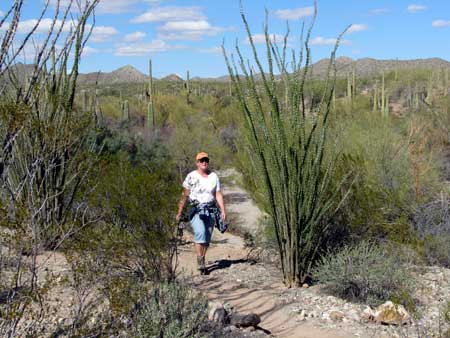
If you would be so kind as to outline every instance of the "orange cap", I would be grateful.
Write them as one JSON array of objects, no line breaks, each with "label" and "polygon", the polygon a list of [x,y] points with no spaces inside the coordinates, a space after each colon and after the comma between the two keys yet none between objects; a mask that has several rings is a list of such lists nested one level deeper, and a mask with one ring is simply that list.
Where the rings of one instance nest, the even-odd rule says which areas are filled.
[{"label": "orange cap", "polygon": [[196,155],[196,159],[197,161],[203,158],[209,158],[209,157],[208,153],[204,152],[201,152]]}]

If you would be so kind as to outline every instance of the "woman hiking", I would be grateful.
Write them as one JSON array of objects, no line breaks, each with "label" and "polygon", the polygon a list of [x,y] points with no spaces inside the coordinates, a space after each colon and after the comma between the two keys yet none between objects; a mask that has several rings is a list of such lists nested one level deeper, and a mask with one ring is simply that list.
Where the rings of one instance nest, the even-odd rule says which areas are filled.
[{"label": "woman hiking", "polygon": [[179,222],[188,197],[192,207],[190,214],[190,220],[194,233],[195,251],[196,249],[198,269],[202,274],[206,274],[205,257],[206,252],[209,245],[214,227],[217,226],[223,233],[226,229],[225,221],[226,215],[219,179],[217,174],[209,170],[209,155],[205,152],[200,152],[195,156],[197,169],[189,173],[183,183],[183,191],[178,206],[178,211],[175,219]]}]

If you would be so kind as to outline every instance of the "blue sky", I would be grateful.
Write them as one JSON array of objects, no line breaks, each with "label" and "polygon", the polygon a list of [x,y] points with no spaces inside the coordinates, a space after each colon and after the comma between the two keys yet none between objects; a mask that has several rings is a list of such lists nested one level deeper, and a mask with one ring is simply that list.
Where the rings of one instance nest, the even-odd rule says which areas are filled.
[{"label": "blue sky", "polygon": [[[154,76],[160,77],[173,73],[185,76],[186,70],[190,70],[191,76],[213,77],[227,74],[220,48],[223,38],[227,49],[231,51],[237,38],[244,53],[248,56],[249,46],[246,42],[246,34],[239,13],[239,0],[102,0],[96,11],[96,27],[84,55],[81,66],[81,72],[110,71],[126,65],[131,65],[148,74],[148,59],[152,58]],[[335,38],[347,25],[354,25],[346,35],[338,53],[356,59],[367,57],[382,59],[407,59],[437,57],[450,60],[450,0],[425,0],[421,1],[391,0],[318,0],[318,14],[311,41],[313,61],[329,56]],[[270,34],[284,34],[288,18],[291,28],[292,46],[296,45],[302,21],[310,22],[312,1],[274,0],[244,0],[244,8],[253,33],[259,41],[257,34],[261,34],[266,8],[269,12]],[[22,19],[23,31],[36,18],[43,5],[44,0],[26,0]],[[2,0],[0,4],[0,15],[5,12],[12,0]],[[52,16],[50,11],[46,17]],[[257,47],[264,49],[262,44]]]}]

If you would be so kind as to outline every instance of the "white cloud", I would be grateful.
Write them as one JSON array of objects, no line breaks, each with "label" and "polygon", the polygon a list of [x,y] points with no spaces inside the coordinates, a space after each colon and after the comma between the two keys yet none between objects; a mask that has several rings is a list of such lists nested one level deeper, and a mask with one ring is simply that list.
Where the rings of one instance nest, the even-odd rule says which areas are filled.
[{"label": "white cloud", "polygon": [[6,13],[0,10],[0,17],[3,17]]},{"label": "white cloud", "polygon": [[108,26],[95,26],[93,29],[92,34],[90,38],[90,41],[97,42],[101,42],[106,41],[110,39],[114,36],[118,34],[118,32],[114,27]]},{"label": "white cloud", "polygon": [[335,38],[331,38],[317,37],[313,39],[312,39],[310,43],[312,45],[335,45],[337,41],[337,39]]},{"label": "white cloud", "polygon": [[152,5],[156,5],[160,4],[162,0],[143,0],[143,2],[148,3]]},{"label": "white cloud", "polygon": [[102,0],[99,4],[96,9],[99,13],[105,13],[118,14],[131,11],[133,9],[133,5],[139,2],[139,0]]},{"label": "white cloud", "polygon": [[131,33],[126,35],[123,40],[126,42],[134,42],[142,40],[146,35],[146,33],[138,31]]},{"label": "white cloud", "polygon": [[154,40],[148,43],[133,43],[128,45],[118,46],[115,52],[115,55],[120,56],[143,56],[148,55],[153,53],[164,52],[171,50],[185,48],[182,46],[173,46],[168,44],[162,40]]},{"label": "white cloud", "polygon": [[82,55],[85,56],[87,56],[101,52],[97,49],[93,48],[89,46],[85,46],[83,49]]},{"label": "white cloud", "polygon": [[[90,40],[96,42],[100,42],[105,41],[118,34],[118,31],[114,27],[108,26],[94,26]],[[29,19],[31,20],[20,21],[17,32],[19,34],[25,34],[29,33],[38,22],[38,19]],[[53,19],[47,18],[43,18],[39,23],[35,31],[35,34],[47,34],[53,24]],[[62,27],[62,31],[66,33],[70,32],[71,27],[72,27],[77,23],[67,20]],[[54,25],[54,32],[58,31],[61,27],[62,21],[57,19]],[[92,27],[89,23],[88,25],[87,23],[85,32],[87,33]],[[6,24],[1,28],[6,28],[10,24]]]},{"label": "white cloud", "polygon": [[[118,14],[132,11],[134,5],[140,2],[140,0],[101,0],[96,7],[96,12],[106,14],[106,13],[113,14]],[[60,8],[67,8],[72,1],[71,10],[75,12],[79,10],[79,6],[77,5],[77,1],[80,1],[81,8],[83,8],[87,0],[64,0],[60,0]],[[54,7],[56,6],[58,0],[50,0],[50,4]]]},{"label": "white cloud", "polygon": [[[312,45],[322,45],[320,46],[330,45],[334,46],[336,44],[337,40],[336,38],[325,38],[320,36],[311,40],[310,43]],[[340,43],[342,45],[349,45],[352,43],[348,40],[341,40]]]},{"label": "white cloud", "polygon": [[310,6],[311,7],[305,7],[293,9],[288,9],[276,10],[274,15],[280,19],[289,20],[298,20],[298,19],[313,15],[314,13],[314,7]]},{"label": "white cloud", "polygon": [[347,31],[347,33],[352,33],[366,30],[368,29],[368,25],[364,24],[352,24]]},{"label": "white cloud", "polygon": [[389,9],[387,8],[378,8],[374,9],[370,11],[369,12],[370,15],[380,15],[385,14],[389,12]]},{"label": "white cloud", "polygon": [[432,22],[432,26],[435,27],[441,28],[442,27],[446,27],[450,26],[450,20],[436,20]]},{"label": "white cloud", "polygon": [[198,48],[197,51],[203,53],[211,53],[215,54],[218,53],[222,53],[222,49],[223,48],[215,46],[217,47],[203,48]]},{"label": "white cloud", "polygon": [[[38,19],[29,19],[31,20],[26,20],[19,22],[17,33],[20,34],[25,34],[29,33],[38,22]],[[45,18],[40,21],[38,26],[35,31],[36,34],[43,33],[48,33],[53,23],[53,19]],[[71,25],[74,23],[66,21],[63,27],[63,32],[67,32],[70,31]],[[55,25],[55,30],[59,30],[62,24],[62,20],[56,20]]]},{"label": "white cloud", "polygon": [[407,11],[411,13],[414,13],[425,10],[428,8],[426,6],[414,4],[412,4],[407,7]]},{"label": "white cloud", "polygon": [[[256,35],[252,35],[252,39],[255,44],[265,44],[266,42],[265,34],[254,34]],[[284,36],[280,34],[269,34],[270,38],[271,38],[272,42],[283,42],[284,40]],[[245,41],[245,43],[249,44],[250,42],[248,36]]]},{"label": "white cloud", "polygon": [[208,21],[204,20],[189,20],[187,21],[170,21],[159,27],[158,28],[158,38],[165,40],[201,40],[205,36],[213,36],[217,34],[226,30],[230,30],[232,28],[227,28],[212,26]]},{"label": "white cloud", "polygon": [[131,22],[134,23],[158,22],[167,21],[176,21],[199,20],[204,20],[206,19],[205,15],[201,11],[199,7],[185,7],[169,6],[167,7],[162,7],[154,8],[147,12],[132,19]]}]

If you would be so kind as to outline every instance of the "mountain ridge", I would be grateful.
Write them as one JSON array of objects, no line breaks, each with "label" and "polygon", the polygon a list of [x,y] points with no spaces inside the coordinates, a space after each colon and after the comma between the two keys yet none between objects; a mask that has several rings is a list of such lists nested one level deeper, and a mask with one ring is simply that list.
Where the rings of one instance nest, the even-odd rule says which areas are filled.
[{"label": "mountain ridge", "polygon": [[[336,58],[336,67],[338,76],[343,76],[355,69],[356,73],[360,76],[370,76],[396,69],[400,70],[417,69],[421,68],[426,69],[435,69],[450,68],[450,62],[440,58],[410,59],[409,60],[364,58],[354,60],[354,59],[344,56]],[[99,84],[130,83],[143,82],[148,81],[148,76],[131,65],[127,65],[110,72],[104,72],[80,73],[78,79],[79,84],[85,85],[98,83]],[[328,69],[329,59],[324,58],[311,65],[312,75],[322,77],[326,75]],[[227,74],[219,77],[208,77],[204,78],[196,76],[191,79],[191,81],[206,82],[228,82],[230,78]],[[180,82],[185,80],[176,74],[170,74],[160,79],[154,78],[156,80]]]}]

